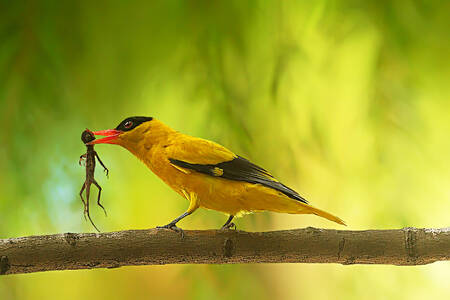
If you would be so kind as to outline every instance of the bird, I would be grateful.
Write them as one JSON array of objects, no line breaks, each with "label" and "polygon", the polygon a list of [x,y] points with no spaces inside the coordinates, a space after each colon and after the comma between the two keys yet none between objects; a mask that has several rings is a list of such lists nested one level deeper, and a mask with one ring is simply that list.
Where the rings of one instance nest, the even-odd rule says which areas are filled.
[{"label": "bird", "polygon": [[166,125],[161,121],[151,117],[136,116],[126,118],[114,129],[96,131],[92,133],[105,137],[93,140],[88,144],[114,144],[125,148],[145,164],[148,168],[177,193],[189,201],[189,207],[184,213],[166,225],[156,227],[169,229],[183,233],[182,229],[176,225],[179,221],[190,215],[200,207],[225,213],[229,217],[221,229],[237,228],[232,219],[249,213],[265,211],[294,214],[313,214],[335,222],[342,225],[346,225],[344,221],[338,217],[322,210],[314,207],[294,190],[283,184],[263,168],[236,154],[219,144],[211,141],[181,133]]}]

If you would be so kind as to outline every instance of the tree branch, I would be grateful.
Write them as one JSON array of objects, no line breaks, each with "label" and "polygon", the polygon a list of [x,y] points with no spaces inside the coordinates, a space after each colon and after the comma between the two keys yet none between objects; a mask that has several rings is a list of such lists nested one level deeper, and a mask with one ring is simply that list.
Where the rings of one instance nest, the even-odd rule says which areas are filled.
[{"label": "tree branch", "polygon": [[0,274],[13,274],[55,270],[63,270],[101,268],[113,268],[130,265],[183,264],[271,263],[318,263],[367,264],[419,265],[450,259],[450,227],[441,229],[424,229],[408,228],[393,230],[374,230],[358,231],[319,229],[309,227],[304,229],[254,233],[239,231],[185,231],[184,238],[172,231],[163,229],[135,230],[96,234],[92,233],[72,233],[5,239],[0,240]]}]

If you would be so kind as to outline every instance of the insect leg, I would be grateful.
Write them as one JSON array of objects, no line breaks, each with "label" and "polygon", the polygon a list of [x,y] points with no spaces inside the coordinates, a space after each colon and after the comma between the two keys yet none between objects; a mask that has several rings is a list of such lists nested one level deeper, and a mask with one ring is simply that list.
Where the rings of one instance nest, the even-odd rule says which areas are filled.
[{"label": "insect leg", "polygon": [[98,183],[97,183],[95,179],[93,180],[93,184],[97,186],[98,190],[98,197],[97,202],[98,206],[100,206],[103,210],[105,214],[106,217],[107,215],[107,213],[105,209],[101,203],[100,202],[101,193],[102,189]]},{"label": "insect leg", "polygon": [[96,151],[95,154],[95,155],[98,160],[104,169],[104,170],[106,173],[107,178],[109,174],[109,171],[99,157]]},{"label": "insect leg", "polygon": [[87,220],[86,217],[86,203],[84,199],[83,198],[82,194],[85,189],[86,185],[86,183],[83,183],[81,190],[79,194],[84,205],[84,214],[85,220]]},{"label": "insect leg", "polygon": [[79,164],[81,167],[83,162],[84,164],[86,159],[87,154],[83,154],[84,155],[81,155],[79,160]]},{"label": "insect leg", "polygon": [[101,231],[96,227],[96,226],[92,220],[90,216],[89,209],[89,204],[90,190],[91,182],[87,182],[89,183],[86,183],[86,205],[87,203],[85,210],[85,214],[87,214],[88,218],[95,229],[99,232]]}]

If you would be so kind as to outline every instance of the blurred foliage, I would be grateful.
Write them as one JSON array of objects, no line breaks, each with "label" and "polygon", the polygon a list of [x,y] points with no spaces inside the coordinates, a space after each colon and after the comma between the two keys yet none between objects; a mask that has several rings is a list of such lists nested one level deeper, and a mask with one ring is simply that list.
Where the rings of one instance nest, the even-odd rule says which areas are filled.
[{"label": "blurred foliage", "polygon": [[[94,130],[114,127],[125,117],[133,115],[153,116],[183,132],[217,141],[263,166],[318,206],[346,219],[350,229],[448,226],[450,190],[450,76],[449,1],[236,1],[16,1],[0,0],[0,234],[2,238],[36,234],[94,230],[84,221],[78,193],[85,173],[76,162],[84,150],[79,134],[87,127]],[[448,263],[420,267],[307,265],[164,266],[102,270],[55,272],[5,277],[0,280],[0,299],[64,298],[207,299],[283,298],[346,299],[401,299],[450,298]],[[97,177],[104,189],[103,200],[109,213],[108,219],[95,206],[91,214],[103,231],[153,227],[166,223],[185,209],[188,205],[127,152],[114,146],[101,145],[96,148],[111,171],[109,181],[99,170]],[[238,219],[238,227],[245,230],[274,230],[307,226],[336,227],[332,223],[313,216],[299,216],[262,213]],[[218,228],[227,217],[216,212],[202,210],[180,223],[183,228]]]}]

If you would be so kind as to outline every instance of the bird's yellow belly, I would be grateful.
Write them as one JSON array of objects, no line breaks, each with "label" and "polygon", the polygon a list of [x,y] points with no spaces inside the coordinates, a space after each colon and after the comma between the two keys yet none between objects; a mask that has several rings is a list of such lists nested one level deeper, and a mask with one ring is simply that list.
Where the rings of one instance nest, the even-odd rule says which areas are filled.
[{"label": "bird's yellow belly", "polygon": [[164,181],[182,196],[194,194],[197,198],[198,206],[219,211],[233,215],[240,215],[245,213],[266,210],[278,212],[293,212],[298,213],[301,208],[295,200],[291,199],[279,192],[261,185],[239,181],[235,181],[206,175],[194,172],[186,174],[177,170],[178,173],[174,173]]}]

